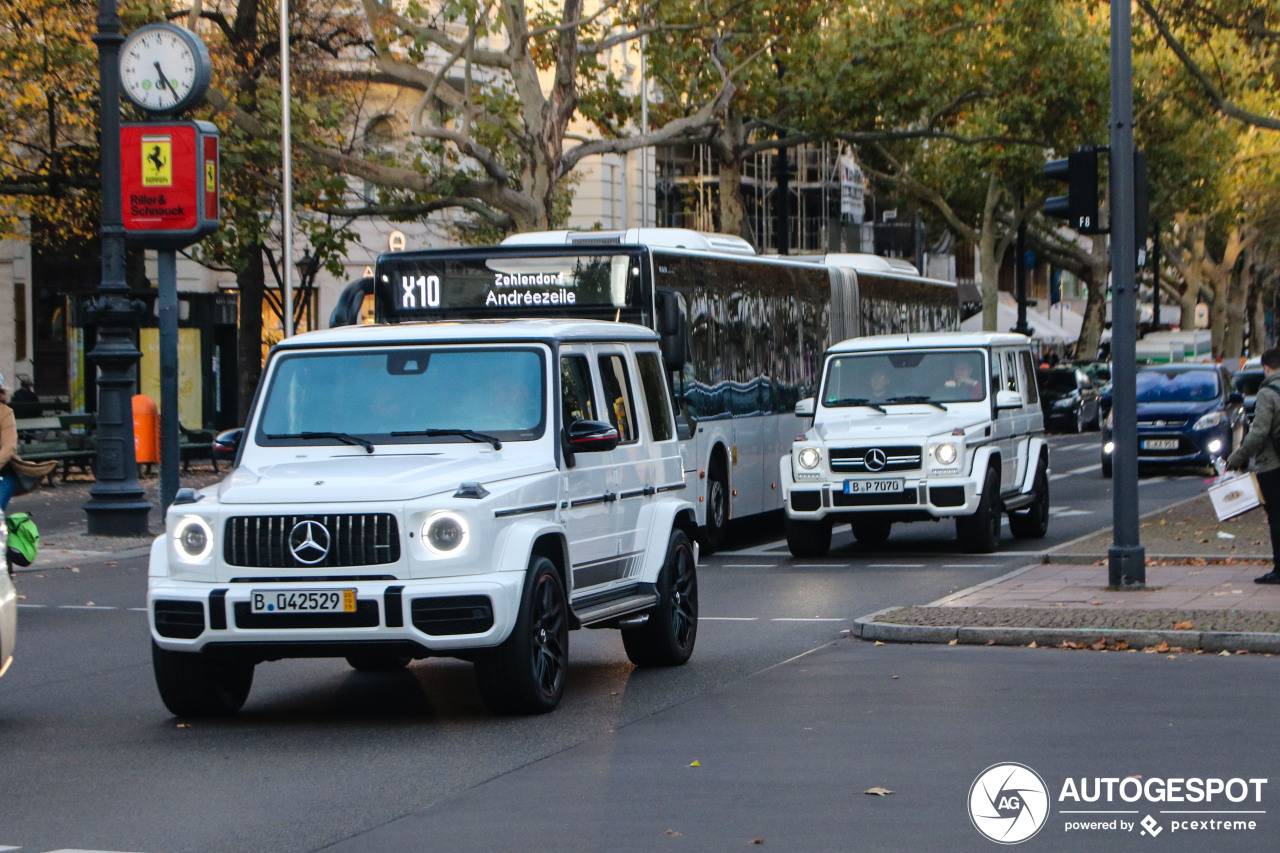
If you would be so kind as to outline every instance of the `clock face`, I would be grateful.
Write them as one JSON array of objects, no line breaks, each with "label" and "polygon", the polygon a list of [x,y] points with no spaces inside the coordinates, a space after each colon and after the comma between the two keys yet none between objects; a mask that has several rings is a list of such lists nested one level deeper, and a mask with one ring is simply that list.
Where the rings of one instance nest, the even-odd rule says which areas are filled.
[{"label": "clock face", "polygon": [[209,57],[201,41],[192,32],[170,24],[155,24],[142,27],[132,33],[121,48],[120,73],[123,92],[135,104],[145,110],[158,113],[174,113],[194,105],[202,99],[210,80]]}]

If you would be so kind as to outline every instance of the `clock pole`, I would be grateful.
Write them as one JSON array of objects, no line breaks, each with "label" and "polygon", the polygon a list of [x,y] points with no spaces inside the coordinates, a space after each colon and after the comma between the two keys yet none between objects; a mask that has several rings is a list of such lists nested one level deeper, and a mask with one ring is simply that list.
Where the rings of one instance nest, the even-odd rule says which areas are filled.
[{"label": "clock pole", "polygon": [[98,366],[97,457],[94,469],[95,483],[85,507],[90,535],[145,535],[148,531],[148,517],[151,507],[138,480],[132,424],[132,399],[137,365],[142,355],[135,342],[143,303],[131,298],[125,278],[125,232],[122,220],[120,173],[119,53],[122,40],[116,0],[99,0],[98,30],[93,39],[99,50],[101,185],[102,210],[100,231],[101,253],[101,279],[97,292],[84,306],[87,319],[97,327],[97,342],[88,357]]}]

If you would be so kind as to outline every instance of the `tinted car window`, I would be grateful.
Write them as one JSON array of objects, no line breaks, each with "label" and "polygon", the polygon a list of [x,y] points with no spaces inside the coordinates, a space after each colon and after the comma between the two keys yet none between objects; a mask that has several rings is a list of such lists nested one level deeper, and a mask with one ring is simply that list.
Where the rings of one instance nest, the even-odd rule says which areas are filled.
[{"label": "tinted car window", "polygon": [[1236,374],[1233,378],[1232,382],[1234,390],[1244,395],[1256,395],[1261,384],[1264,378],[1264,374],[1260,371],[1243,371]]},{"label": "tinted car window", "polygon": [[1179,371],[1163,369],[1144,369],[1137,372],[1137,402],[1195,402],[1212,400],[1220,395],[1217,372],[1211,371]]},{"label": "tinted car window", "polygon": [[1052,394],[1066,394],[1077,390],[1077,380],[1073,370],[1049,370],[1041,372],[1041,383],[1044,390]]}]

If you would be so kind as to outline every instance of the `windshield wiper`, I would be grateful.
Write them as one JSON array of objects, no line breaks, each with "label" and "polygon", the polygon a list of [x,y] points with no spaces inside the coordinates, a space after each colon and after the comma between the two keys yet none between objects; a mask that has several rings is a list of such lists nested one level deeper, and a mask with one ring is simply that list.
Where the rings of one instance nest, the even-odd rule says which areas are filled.
[{"label": "windshield wiper", "polygon": [[459,436],[473,441],[489,443],[496,450],[501,450],[502,442],[496,437],[483,433],[467,429],[445,429],[430,429],[411,431],[394,431],[389,434],[394,437],[409,436],[439,437],[444,436]]},{"label": "windshield wiper", "polygon": [[888,398],[885,402],[891,404],[925,404],[933,406],[943,411],[949,411],[944,405],[933,400],[929,397],[921,395],[913,395],[911,396],[899,396]]},{"label": "windshield wiper", "polygon": [[307,431],[291,434],[267,434],[266,439],[302,439],[306,440],[327,438],[337,440],[345,444],[360,446],[368,453],[374,453],[374,444],[366,439],[342,432]]},{"label": "windshield wiper", "polygon": [[840,407],[857,406],[868,407],[880,412],[887,414],[886,410],[879,405],[870,401],[868,398],[843,398],[824,404],[828,407]]}]

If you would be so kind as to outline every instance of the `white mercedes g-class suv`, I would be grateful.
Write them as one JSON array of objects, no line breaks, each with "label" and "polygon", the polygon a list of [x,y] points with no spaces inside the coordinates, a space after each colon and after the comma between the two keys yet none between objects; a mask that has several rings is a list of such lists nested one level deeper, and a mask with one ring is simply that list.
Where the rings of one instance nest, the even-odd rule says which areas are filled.
[{"label": "white mercedes g-class suv", "polygon": [[177,716],[232,715],[245,703],[257,663],[291,657],[342,657],[359,670],[395,669],[429,656],[451,656],[474,661],[481,694],[495,712],[540,713],[557,706],[567,675],[568,631],[579,627],[620,628],[627,655],[637,665],[670,666],[687,662],[695,644],[698,615],[694,508],[681,497],[685,485],[672,408],[656,333],[634,325],[595,321],[526,320],[345,327],[291,337],[272,350],[229,477],[200,491],[181,490],[150,553],[148,601],[156,682],[165,705]]},{"label": "white mercedes g-class suv", "polygon": [[997,549],[1004,512],[1014,537],[1039,538],[1046,534],[1049,514],[1049,457],[1029,340],[1022,335],[947,332],[855,338],[836,344],[825,353],[819,396],[799,401],[796,415],[813,419],[812,425],[781,460],[788,545],[794,556],[820,556],[828,553],[834,522],[847,522],[858,542],[876,546],[888,539],[893,522],[955,518],[959,543],[969,552],[986,553]]}]

